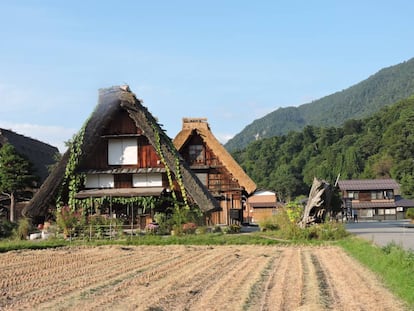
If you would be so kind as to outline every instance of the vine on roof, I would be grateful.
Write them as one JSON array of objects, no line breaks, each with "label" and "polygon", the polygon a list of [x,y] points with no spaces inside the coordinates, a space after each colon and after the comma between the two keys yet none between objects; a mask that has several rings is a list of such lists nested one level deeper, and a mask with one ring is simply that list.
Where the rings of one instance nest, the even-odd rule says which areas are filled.
[{"label": "vine on roof", "polygon": [[77,192],[83,184],[85,179],[85,173],[77,173],[76,170],[79,164],[82,153],[82,148],[86,126],[89,120],[89,118],[79,131],[73,138],[69,145],[69,157],[68,161],[66,165],[65,171],[62,183],[58,195],[56,205],[59,211],[64,204],[63,193],[64,190],[67,186],[68,192],[68,199],[67,204],[73,212],[75,209],[76,200],[75,196]]},{"label": "vine on roof", "polygon": [[[172,197],[174,201],[175,207],[178,208],[177,198],[174,189],[175,189],[173,181],[172,174],[171,170],[167,163],[162,150],[161,145],[161,139],[159,133],[153,124],[153,128],[155,136],[155,147],[158,154],[161,162],[165,167],[168,179],[169,185],[171,189]],[[180,163],[179,158],[175,154],[175,177],[180,188],[180,190],[184,203],[184,208],[189,209],[186,190],[183,183],[182,178],[180,167]]]}]

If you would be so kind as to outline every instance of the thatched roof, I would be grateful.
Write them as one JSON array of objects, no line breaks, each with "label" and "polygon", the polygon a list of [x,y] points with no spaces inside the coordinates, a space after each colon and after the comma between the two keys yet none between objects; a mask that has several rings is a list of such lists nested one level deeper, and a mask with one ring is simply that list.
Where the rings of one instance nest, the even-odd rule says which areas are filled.
[{"label": "thatched roof", "polygon": [[34,175],[38,176],[41,184],[49,174],[48,167],[49,166],[55,163],[55,155],[59,152],[57,148],[46,143],[21,135],[14,132],[10,130],[2,129],[0,127],[0,147],[7,143],[13,145],[17,152],[31,162],[33,166],[34,171]]},{"label": "thatched roof", "polygon": [[211,131],[206,118],[183,118],[183,124],[182,129],[173,140],[173,142],[177,150],[181,150],[183,147],[193,134],[199,134],[199,135],[210,149],[212,149],[215,154],[227,169],[238,181],[240,185],[244,187],[246,191],[250,194],[256,190],[256,185],[219,141],[214,136]]},{"label": "thatched roof", "polygon": [[[126,110],[131,118],[135,123],[137,127],[141,129],[148,140],[155,147],[157,144],[157,135],[159,138],[162,151],[168,167],[174,173],[176,166],[176,159],[179,159],[179,163],[182,179],[187,192],[201,210],[205,212],[219,208],[218,203],[210,193],[192,172],[173,145],[171,140],[160,127],[156,120],[142,103],[130,90],[128,86],[116,86],[99,90],[99,99],[98,104],[88,122],[86,123],[82,147],[82,157],[92,153],[96,144],[102,136],[104,128],[110,123],[120,109]],[[49,205],[53,203],[60,185],[63,180],[70,153],[68,149],[61,160],[31,201],[29,206],[23,211],[24,215],[29,217],[33,217],[46,215]]]}]

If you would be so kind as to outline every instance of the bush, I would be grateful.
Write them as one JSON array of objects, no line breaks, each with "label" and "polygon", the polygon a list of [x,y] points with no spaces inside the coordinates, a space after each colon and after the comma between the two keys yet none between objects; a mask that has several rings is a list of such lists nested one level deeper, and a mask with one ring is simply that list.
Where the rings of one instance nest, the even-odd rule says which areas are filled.
[{"label": "bush", "polygon": [[28,238],[30,231],[34,228],[28,218],[21,218],[20,220],[19,218],[17,229],[16,227],[14,231],[13,229],[13,235],[15,238],[16,239],[21,240],[25,240]]},{"label": "bush", "polygon": [[[348,234],[343,224],[340,223],[328,222],[320,224],[315,224],[309,227],[304,228],[300,228],[297,222],[292,222],[292,209],[288,208],[280,209],[276,215],[260,224],[261,229],[272,230],[273,228],[277,228],[274,232],[275,235],[280,238],[290,240],[337,240],[346,237]],[[295,216],[293,219],[297,219]]]},{"label": "bush", "polygon": [[412,220],[410,221],[414,221],[414,208],[408,208],[406,212],[406,218],[408,218]]},{"label": "bush", "polygon": [[83,219],[82,211],[74,211],[68,206],[64,206],[56,211],[56,222],[59,229],[63,231],[63,234],[65,238],[72,235],[77,233],[82,227]]},{"label": "bush", "polygon": [[275,216],[271,216],[273,217],[268,217],[259,222],[259,226],[262,232],[263,231],[275,231],[279,229],[281,229],[280,228],[277,222],[277,217]]},{"label": "bush", "polygon": [[17,227],[17,224],[6,220],[2,221],[0,221],[0,238],[7,238],[12,236],[13,232]]},{"label": "bush", "polygon": [[241,226],[237,224],[232,224],[226,227],[224,227],[224,233],[232,234],[237,233],[239,233],[241,229]]},{"label": "bush", "polygon": [[170,221],[165,213],[155,213],[154,218],[154,220],[158,225],[157,233],[162,235],[167,234],[171,231],[171,226]]},{"label": "bush", "polygon": [[197,225],[195,223],[191,223],[190,221],[190,223],[186,223],[182,225],[182,232],[185,234],[194,234],[197,228]]}]

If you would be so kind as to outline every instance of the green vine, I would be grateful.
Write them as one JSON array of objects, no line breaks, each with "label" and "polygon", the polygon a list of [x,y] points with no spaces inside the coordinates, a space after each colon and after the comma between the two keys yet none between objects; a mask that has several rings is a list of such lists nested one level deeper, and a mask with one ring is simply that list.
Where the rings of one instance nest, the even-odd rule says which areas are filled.
[{"label": "green vine", "polygon": [[[176,209],[179,208],[176,195],[174,191],[175,189],[172,176],[171,170],[167,163],[162,150],[161,145],[161,141],[159,133],[153,124],[153,128],[155,137],[155,148],[160,158],[161,163],[165,166],[166,172],[169,184]],[[180,164],[179,159],[176,155],[175,160],[175,177],[180,188],[180,190],[184,203],[185,209],[189,209],[186,190],[185,189],[180,169]]]},{"label": "green vine", "polygon": [[85,174],[81,173],[77,173],[76,170],[79,164],[82,153],[82,148],[86,125],[88,123],[88,119],[80,130],[73,138],[69,145],[69,157],[68,161],[66,165],[65,172],[61,186],[57,197],[57,201],[56,205],[58,210],[62,209],[62,204],[64,204],[63,193],[64,190],[67,186],[68,192],[68,199],[67,203],[71,210],[75,210],[76,202],[75,196],[77,192],[83,184],[85,179]]},{"label": "green vine", "polygon": [[93,206],[100,206],[106,203],[120,204],[125,205],[129,204],[134,205],[138,204],[144,208],[144,214],[147,209],[149,210],[154,208],[156,204],[156,199],[153,197],[111,197],[105,196],[103,197],[94,197],[79,199],[75,199],[76,206],[81,207],[85,211],[89,210]]}]

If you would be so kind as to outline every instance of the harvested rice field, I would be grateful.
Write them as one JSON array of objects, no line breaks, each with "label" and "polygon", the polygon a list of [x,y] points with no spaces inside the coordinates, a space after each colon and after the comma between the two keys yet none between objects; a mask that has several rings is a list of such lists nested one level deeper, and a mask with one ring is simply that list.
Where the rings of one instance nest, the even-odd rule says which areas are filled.
[{"label": "harvested rice field", "polygon": [[64,248],[30,251],[16,251],[0,254],[0,310],[190,310],[403,310],[403,304],[381,285],[377,277],[337,247],[292,247],[252,246],[111,246]]}]

